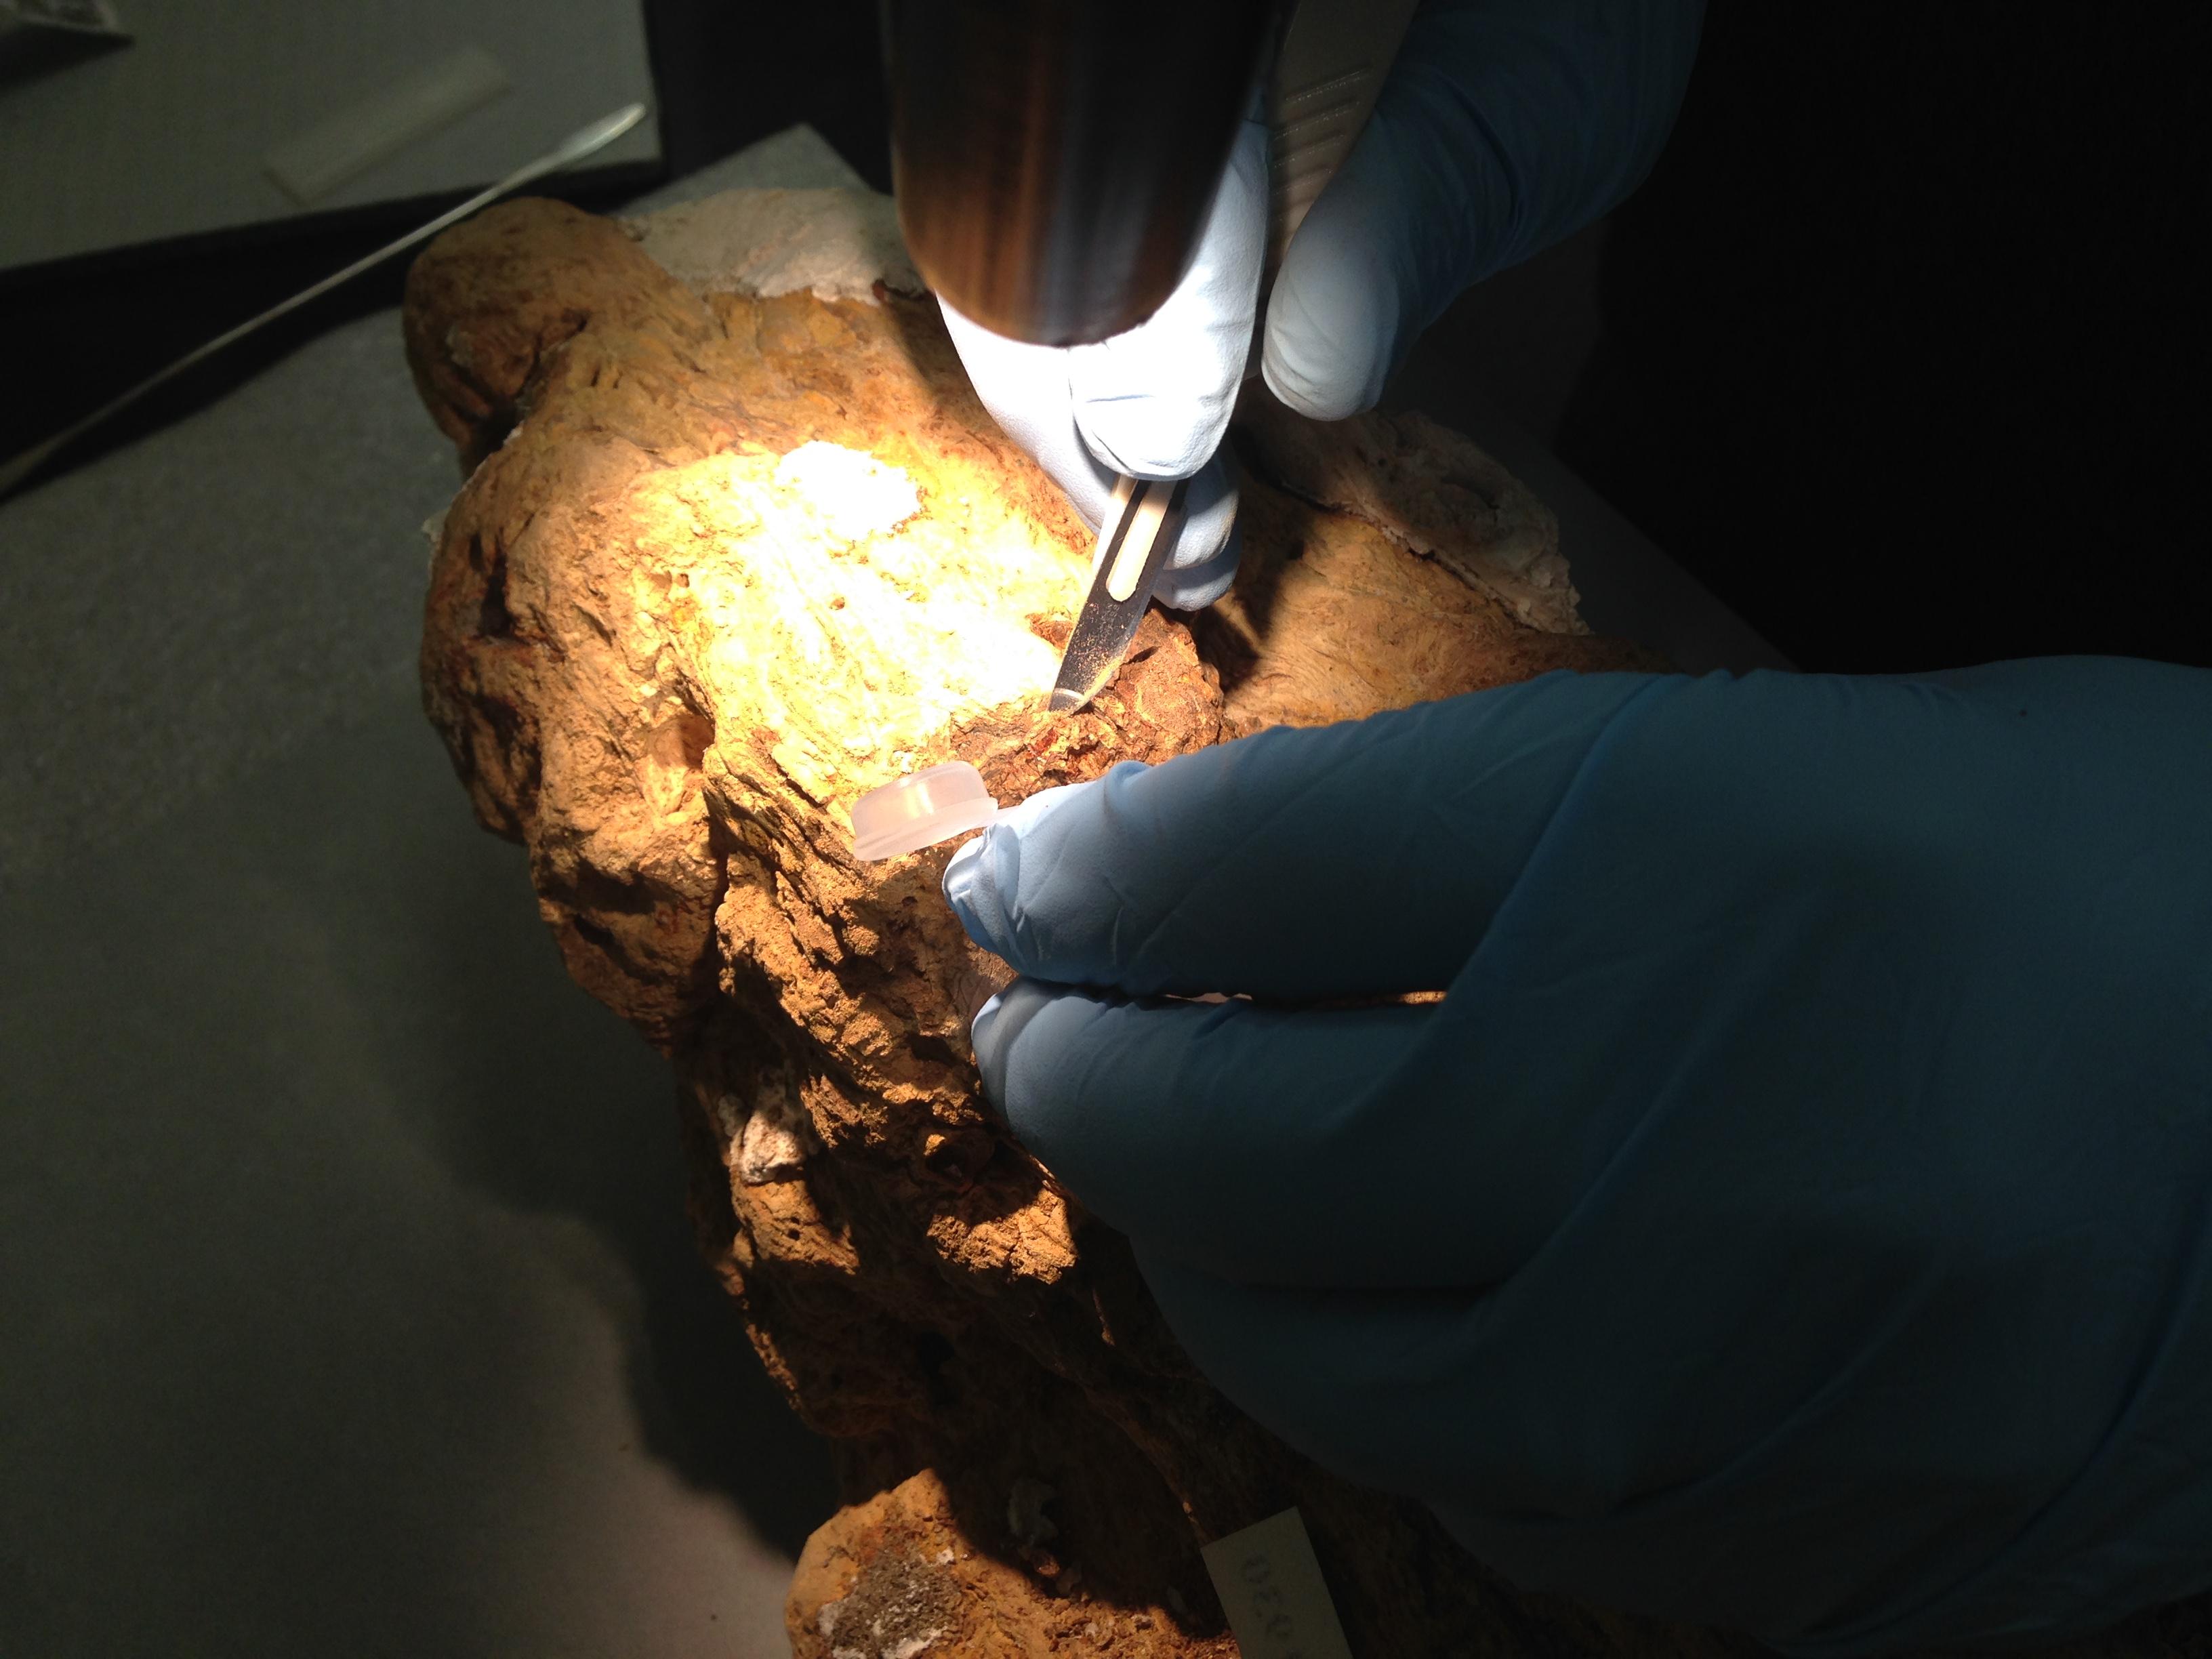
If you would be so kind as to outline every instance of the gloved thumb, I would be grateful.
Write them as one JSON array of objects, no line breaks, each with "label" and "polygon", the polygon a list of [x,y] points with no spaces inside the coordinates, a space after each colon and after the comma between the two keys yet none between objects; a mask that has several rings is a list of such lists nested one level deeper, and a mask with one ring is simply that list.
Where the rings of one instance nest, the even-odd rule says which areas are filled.
[{"label": "gloved thumb", "polygon": [[1237,489],[1217,453],[1231,416],[1250,352],[1267,224],[1267,133],[1262,123],[1243,120],[1187,273],[1154,315],[1134,329],[1068,353],[1068,383],[1075,427],[1091,455],[1112,472],[1142,478],[1192,478],[1184,526],[1155,593],[1163,603],[1186,610],[1206,605],[1225,592],[1235,573]]},{"label": "gloved thumb", "polygon": [[1533,255],[1610,210],[1643,179],[1670,131],[1695,53],[1702,0],[1429,0],[1415,15],[1367,128],[1292,240],[1269,300],[1263,349],[1264,378],[1279,399],[1316,419],[1337,420],[1373,406],[1413,342],[1468,286]]},{"label": "gloved thumb", "polygon": [[1046,469],[1093,528],[1102,525],[1118,473],[1142,478],[1190,478],[1184,523],[1154,595],[1167,605],[1192,610],[1213,602],[1231,586],[1237,560],[1236,486],[1215,453],[1227,428],[1249,354],[1266,226],[1266,132],[1260,122],[1243,122],[1202,229],[1192,264],[1167,301],[1144,324],[1100,343],[1057,349],[1002,339],[945,305],[945,323],[979,396],[1000,426]]},{"label": "gloved thumb", "polygon": [[1255,118],[1243,121],[1201,230],[1190,266],[1167,300],[1144,323],[1117,336],[1069,351],[1069,385],[1076,424],[1094,457],[1114,471],[1144,479],[1192,477],[1213,455],[1226,430],[1247,363],[1255,314],[1267,213],[1266,128]]}]

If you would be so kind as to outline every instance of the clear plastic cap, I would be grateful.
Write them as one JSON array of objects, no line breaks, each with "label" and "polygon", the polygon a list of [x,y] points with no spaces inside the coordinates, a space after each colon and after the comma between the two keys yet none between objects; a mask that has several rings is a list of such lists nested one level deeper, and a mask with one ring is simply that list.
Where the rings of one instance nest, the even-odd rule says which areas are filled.
[{"label": "clear plastic cap", "polygon": [[855,857],[864,860],[886,860],[908,853],[992,823],[999,809],[974,765],[953,761],[909,774],[862,796],[851,810]]}]

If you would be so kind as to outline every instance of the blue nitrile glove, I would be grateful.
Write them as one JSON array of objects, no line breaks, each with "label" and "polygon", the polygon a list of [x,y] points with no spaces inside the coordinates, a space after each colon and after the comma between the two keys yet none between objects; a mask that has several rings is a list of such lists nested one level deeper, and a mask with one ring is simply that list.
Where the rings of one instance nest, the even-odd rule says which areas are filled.
[{"label": "blue nitrile glove", "polygon": [[[1293,238],[1267,304],[1262,368],[1268,386],[1291,408],[1334,420],[1372,406],[1415,338],[1472,283],[1536,253],[1617,205],[1650,169],[1674,118],[1695,51],[1703,0],[1426,0],[1413,21],[1368,126]],[[945,322],[980,397],[1003,428],[1041,463],[1094,529],[1105,514],[1115,472],[1143,478],[1194,477],[1188,519],[1155,596],[1176,608],[1199,608],[1225,592],[1236,569],[1235,485],[1216,457],[1249,356],[1267,230],[1267,134],[1261,122],[1244,122],[1188,274],[1160,310],[1139,327],[1093,345],[1061,349],[1005,341],[945,307]]]},{"label": "blue nitrile glove", "polygon": [[[1217,1385],[1292,1444],[1349,1478],[1427,1501],[1473,1553],[1522,1584],[1659,1615],[1743,1628],[1798,1654],[1874,1654],[1948,1642],[2057,1638],[2212,1585],[2212,672],[2077,658],[1903,678],[1561,675],[1331,728],[1277,731],[1026,801],[952,860],[945,888],[971,935],[1025,974],[975,1021],[982,1076],[1016,1133],[1088,1207],[1126,1233],[1173,1329]],[[1280,1004],[1444,988],[1442,1003],[1304,1010]],[[1207,1005],[1161,999],[1210,991],[1261,998]]]}]

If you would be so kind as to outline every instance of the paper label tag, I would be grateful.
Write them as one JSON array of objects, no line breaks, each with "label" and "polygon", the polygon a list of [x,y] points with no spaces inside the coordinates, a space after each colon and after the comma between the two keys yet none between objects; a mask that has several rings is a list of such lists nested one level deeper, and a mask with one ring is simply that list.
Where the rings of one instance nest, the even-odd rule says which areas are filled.
[{"label": "paper label tag", "polygon": [[1244,1659],[1351,1659],[1351,1653],[1301,1516],[1293,1507],[1205,1547],[1201,1553]]},{"label": "paper label tag", "polygon": [[508,91],[509,79],[500,63],[480,47],[468,46],[456,51],[356,104],[338,110],[313,127],[275,146],[264,159],[270,173],[301,205],[312,204],[372,166]]}]

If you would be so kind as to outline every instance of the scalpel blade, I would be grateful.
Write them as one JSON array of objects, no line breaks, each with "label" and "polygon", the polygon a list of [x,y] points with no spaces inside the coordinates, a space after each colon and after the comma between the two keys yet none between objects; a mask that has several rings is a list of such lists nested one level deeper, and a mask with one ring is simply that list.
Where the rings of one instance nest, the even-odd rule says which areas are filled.
[{"label": "scalpel blade", "polygon": [[1184,519],[1188,480],[1124,480],[1117,483],[1114,508],[1101,532],[1091,587],[1067,642],[1048,707],[1054,712],[1073,712],[1086,705],[1112,678],[1139,624],[1156,582],[1172,552]]}]

